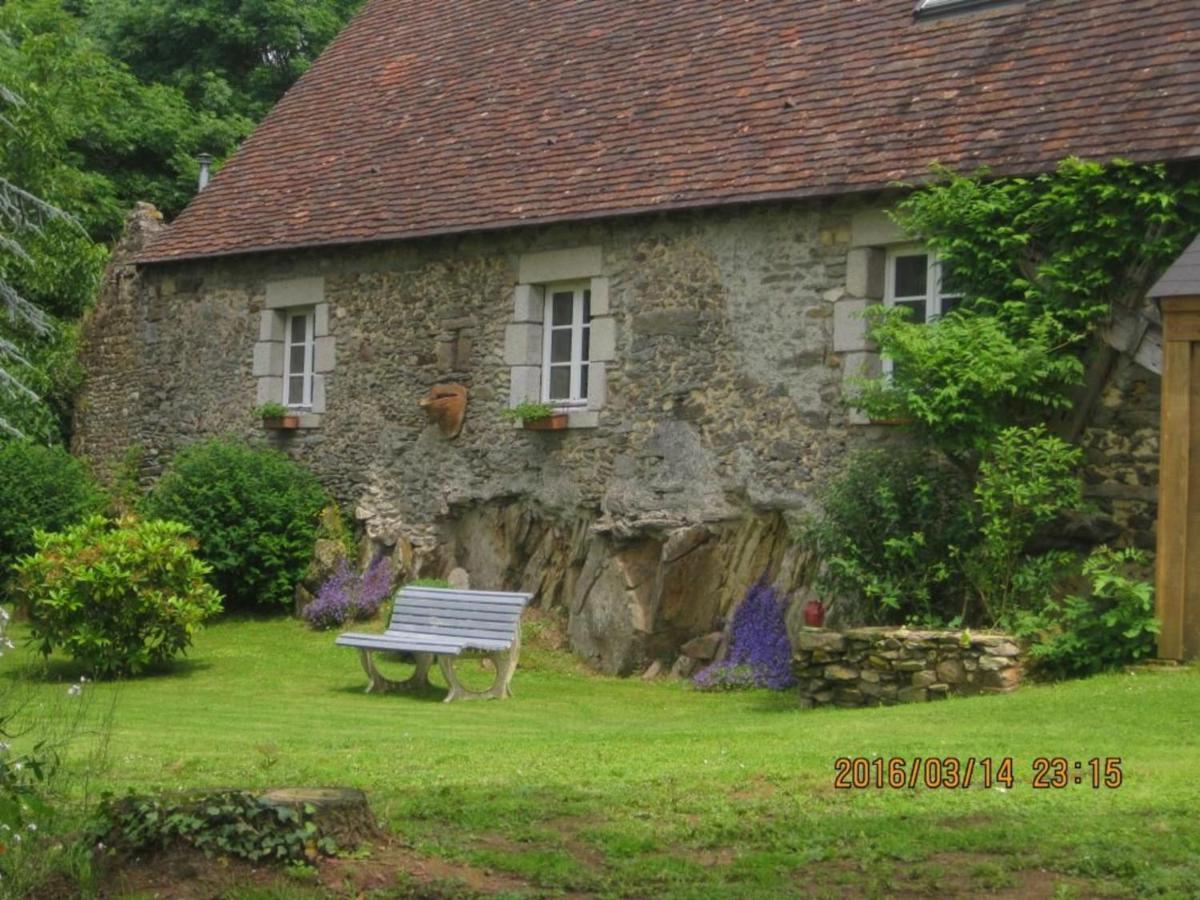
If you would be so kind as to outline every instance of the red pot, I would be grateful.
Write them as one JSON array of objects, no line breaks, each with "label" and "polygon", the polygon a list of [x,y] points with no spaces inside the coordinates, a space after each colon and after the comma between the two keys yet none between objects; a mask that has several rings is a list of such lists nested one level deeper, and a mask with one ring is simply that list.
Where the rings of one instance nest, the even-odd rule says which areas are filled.
[{"label": "red pot", "polygon": [[808,627],[819,628],[823,626],[826,614],[826,608],[823,603],[818,600],[813,600],[806,604],[803,611],[805,625]]}]

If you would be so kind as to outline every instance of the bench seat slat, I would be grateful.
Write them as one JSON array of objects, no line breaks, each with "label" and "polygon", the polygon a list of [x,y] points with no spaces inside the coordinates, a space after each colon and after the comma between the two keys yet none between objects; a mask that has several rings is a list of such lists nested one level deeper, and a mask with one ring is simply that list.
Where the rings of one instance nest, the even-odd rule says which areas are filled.
[{"label": "bench seat slat", "polygon": [[452,610],[411,610],[407,607],[401,607],[391,613],[391,622],[403,618],[418,620],[422,622],[444,622],[453,625],[478,625],[482,628],[488,628],[500,631],[511,631],[517,628],[517,619],[499,619],[491,617],[473,616]]},{"label": "bench seat slat", "polygon": [[383,634],[362,634],[348,633],[338,637],[336,641],[337,645],[379,650],[396,650],[412,652],[424,652],[454,655],[461,653],[465,645],[461,640],[428,636],[417,638],[410,636],[403,636]]},{"label": "bench seat slat", "polygon": [[480,609],[458,604],[415,603],[410,601],[398,600],[393,607],[393,613],[400,611],[409,611],[452,615],[458,617],[477,618],[495,621],[512,623],[517,621],[520,617],[520,611],[515,609],[511,611],[492,609]]},{"label": "bench seat slat", "polygon": [[491,606],[523,608],[529,602],[529,595],[504,593],[464,592],[444,589],[428,588],[403,588],[399,597],[440,602],[462,602],[485,606]]},{"label": "bench seat slat", "polygon": [[464,635],[437,634],[430,632],[409,632],[388,630],[381,637],[406,641],[422,640],[439,641],[449,644],[457,644],[461,648],[468,647],[477,649],[496,650],[505,650],[513,643],[512,636],[499,638],[491,635],[476,634]]},{"label": "bench seat slat", "polygon": [[469,622],[465,619],[445,619],[434,616],[393,616],[388,631],[418,631],[445,632],[452,635],[459,631],[468,631],[472,634],[489,635],[500,638],[512,637],[512,628],[499,628],[480,622]]},{"label": "bench seat slat", "polygon": [[420,635],[428,636],[430,640],[448,643],[475,642],[482,642],[492,645],[509,646],[513,641],[513,636],[509,634],[501,634],[458,629],[452,630],[439,630],[433,629],[416,631],[400,629],[390,630],[384,634],[400,634],[409,636]]}]

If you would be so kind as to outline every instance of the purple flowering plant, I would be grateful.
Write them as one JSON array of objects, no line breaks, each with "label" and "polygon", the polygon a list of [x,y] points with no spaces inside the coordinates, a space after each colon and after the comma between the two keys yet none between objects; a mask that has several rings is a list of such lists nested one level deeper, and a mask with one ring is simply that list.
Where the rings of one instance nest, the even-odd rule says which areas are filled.
[{"label": "purple flowering plant", "polygon": [[763,687],[773,690],[783,690],[796,684],[791,664],[792,652],[786,625],[787,599],[779,590],[769,584],[765,576],[747,591],[743,601],[734,612],[730,632],[730,647],[726,658],[703,669],[693,679],[694,686],[702,690],[730,690],[742,688]]},{"label": "purple flowering plant", "polygon": [[311,626],[318,629],[326,629],[340,626],[349,621],[359,621],[374,618],[383,602],[390,595],[394,578],[394,573],[390,561],[384,557],[377,557],[361,575],[344,559],[340,561],[333,575],[323,584],[314,600],[302,610],[302,615]]}]

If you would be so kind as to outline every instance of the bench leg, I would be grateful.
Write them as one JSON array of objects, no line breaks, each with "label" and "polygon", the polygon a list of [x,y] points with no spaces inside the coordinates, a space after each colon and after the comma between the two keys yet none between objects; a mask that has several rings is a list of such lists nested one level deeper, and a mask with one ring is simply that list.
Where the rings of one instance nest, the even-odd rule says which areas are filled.
[{"label": "bench leg", "polygon": [[492,685],[487,689],[480,691],[471,690],[462,685],[453,666],[457,657],[442,655],[437,656],[439,667],[449,687],[449,692],[443,702],[448,703],[458,699],[468,700],[481,699],[502,699],[513,696],[510,684],[518,660],[520,644],[519,633],[508,651],[486,654],[494,665],[495,675]]},{"label": "bench leg", "polygon": [[367,693],[417,689],[429,686],[429,673],[433,660],[433,654],[420,652],[414,653],[415,671],[411,677],[402,681],[394,681],[386,678],[378,670],[374,663],[371,649],[359,648],[360,661],[368,679]]}]

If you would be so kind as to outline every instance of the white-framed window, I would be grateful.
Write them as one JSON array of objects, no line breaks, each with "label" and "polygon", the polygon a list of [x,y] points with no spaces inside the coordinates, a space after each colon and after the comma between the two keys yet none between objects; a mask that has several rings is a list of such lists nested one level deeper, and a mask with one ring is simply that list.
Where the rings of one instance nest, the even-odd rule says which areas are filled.
[{"label": "white-framed window", "polygon": [[920,323],[931,321],[951,311],[962,299],[962,292],[954,283],[952,275],[933,252],[916,245],[890,249],[887,255],[884,302],[887,307],[905,307],[911,310],[910,321]]},{"label": "white-framed window", "polygon": [[590,354],[591,295],[590,282],[574,284],[546,285],[545,300],[542,364],[542,401],[560,407],[587,405],[589,386]]},{"label": "white-framed window", "polygon": [[310,409],[313,404],[313,385],[315,342],[315,310],[288,310],[285,329],[283,405],[291,408]]},{"label": "white-framed window", "polygon": [[[885,307],[905,307],[911,311],[909,321],[922,324],[932,321],[952,310],[962,300],[962,292],[954,282],[952,274],[933,252],[919,245],[908,245],[889,249],[886,258],[884,303]],[[894,371],[894,361],[884,358],[882,362],[883,372],[890,376]]]}]

